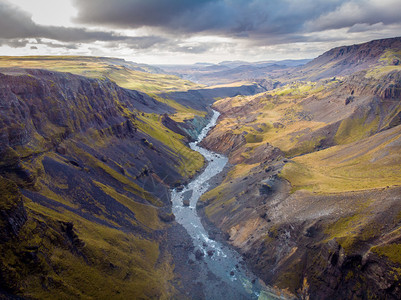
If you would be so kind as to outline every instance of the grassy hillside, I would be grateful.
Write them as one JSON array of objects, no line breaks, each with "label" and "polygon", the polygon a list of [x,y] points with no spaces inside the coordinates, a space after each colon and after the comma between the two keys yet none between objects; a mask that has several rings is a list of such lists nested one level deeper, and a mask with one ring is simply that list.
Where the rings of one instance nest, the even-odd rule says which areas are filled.
[{"label": "grassy hillside", "polygon": [[[353,78],[336,79],[317,82],[295,82],[276,89],[272,91],[252,96],[238,96],[234,98],[228,98],[217,101],[214,106],[226,114],[220,125],[210,134],[211,141],[228,133],[232,136],[243,137],[246,143],[241,145],[242,149],[230,154],[232,159],[242,161],[251,156],[255,149],[268,143],[280,149],[288,157],[293,157],[339,144],[347,144],[370,136],[389,126],[396,120],[401,107],[398,101],[380,94],[392,89],[398,90],[399,71],[394,71],[377,78],[367,77],[366,73],[361,73]],[[375,93],[384,98],[378,101],[375,97]]]},{"label": "grassy hillside", "polygon": [[[203,146],[228,155],[232,166],[220,185],[203,195],[199,207],[206,218],[226,233],[229,241],[247,257],[261,277],[268,282],[299,295],[301,290],[316,298],[367,298],[399,297],[401,288],[399,281],[401,267],[398,259],[400,235],[401,137],[401,85],[401,67],[393,62],[398,59],[398,52],[387,51],[380,58],[384,63],[351,75],[312,82],[295,81],[271,91],[247,97],[240,96],[218,100],[213,106],[223,114],[220,122],[203,142]],[[384,282],[391,290],[384,288]]]},{"label": "grassy hillside", "polygon": [[[63,198],[64,207],[60,203],[60,196],[42,185],[40,192],[34,194],[28,193],[29,198],[23,197],[28,218],[18,233],[18,244],[15,238],[3,243],[1,248],[4,255],[1,262],[2,268],[2,286],[11,292],[38,299],[63,299],[72,297],[85,299],[133,298],[170,298],[173,291],[169,282],[174,276],[169,257],[159,251],[160,240],[123,231],[117,227],[88,219],[84,212],[78,213],[72,208],[77,207],[73,197]],[[126,199],[124,205],[139,220],[147,220],[142,224],[138,222],[138,227],[150,225],[155,229],[163,229],[153,208],[136,202],[131,197]],[[113,188],[107,187],[110,192],[116,193],[109,200],[126,197],[115,192]],[[96,214],[96,218],[107,220],[106,212]],[[60,178],[45,176],[40,180],[60,180]],[[87,197],[91,197],[90,184],[85,188]],[[58,204],[55,208],[45,202],[52,200]],[[95,204],[89,210],[103,209]],[[4,197],[4,188],[1,195]],[[137,208],[142,205],[144,209]],[[73,188],[79,189],[79,185]]]},{"label": "grassy hillside", "polygon": [[304,189],[319,193],[327,193],[353,191],[382,188],[389,186],[400,185],[401,167],[401,158],[399,154],[401,150],[401,127],[398,126],[393,129],[381,132],[371,137],[348,144],[339,146],[335,146],[328,149],[297,157],[285,166],[282,172],[282,176],[291,182],[293,190]]},{"label": "grassy hillside", "polygon": [[123,88],[133,89],[145,92],[162,92],[193,89],[203,87],[189,81],[183,80],[176,76],[161,74],[157,74],[144,71],[151,71],[153,70],[145,67],[130,66],[128,62],[104,58],[72,56],[41,56],[19,57],[3,57],[0,57],[0,67],[5,68],[14,67],[19,68],[44,69],[70,73],[95,78],[108,78],[114,81]]}]

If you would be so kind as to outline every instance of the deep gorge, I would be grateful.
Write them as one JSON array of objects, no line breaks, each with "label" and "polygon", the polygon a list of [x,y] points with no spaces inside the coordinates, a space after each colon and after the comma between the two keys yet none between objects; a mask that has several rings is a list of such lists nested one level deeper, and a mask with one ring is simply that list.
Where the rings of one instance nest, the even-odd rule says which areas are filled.
[{"label": "deep gorge", "polygon": [[[206,86],[160,71],[121,60],[86,57],[1,57],[0,62],[0,253],[0,299],[220,299],[224,297],[232,299],[400,299],[401,158],[400,37],[333,49],[299,66],[269,65],[262,77],[231,82],[230,71],[198,66],[188,71],[194,78],[224,82],[217,86]],[[235,79],[240,74],[262,74],[263,66],[248,64],[230,70]]]}]

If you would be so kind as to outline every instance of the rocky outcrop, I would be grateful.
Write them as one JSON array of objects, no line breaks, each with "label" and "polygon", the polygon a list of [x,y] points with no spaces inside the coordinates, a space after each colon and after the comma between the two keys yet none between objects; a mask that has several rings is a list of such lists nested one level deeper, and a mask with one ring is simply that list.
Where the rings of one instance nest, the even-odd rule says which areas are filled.
[{"label": "rocky outcrop", "polygon": [[184,131],[193,139],[197,139],[202,130],[208,123],[210,119],[210,114],[209,112],[207,116],[203,118],[203,117],[196,116],[192,119],[190,120],[186,120],[182,123],[179,124],[179,127]]},{"label": "rocky outcrop", "polygon": [[228,131],[228,132],[211,134],[200,143],[201,146],[226,155],[233,152],[237,149],[244,145],[245,145],[245,133],[238,134]]},{"label": "rocky outcrop", "polygon": [[165,127],[168,128],[174,132],[186,137],[188,141],[194,141],[198,136],[204,127],[206,126],[210,119],[208,114],[204,117],[196,116],[192,119],[188,119],[181,122],[177,122],[173,120],[165,113],[162,117],[162,122]]},{"label": "rocky outcrop", "polygon": [[392,99],[395,100],[399,100],[401,97],[401,76],[400,72],[399,72],[394,71],[389,73],[386,77],[384,82],[379,85],[378,84],[377,90],[378,88],[378,93],[382,98],[390,100]]},{"label": "rocky outcrop", "polygon": [[182,129],[180,127],[178,123],[171,119],[168,115],[169,114],[163,114],[162,117],[162,124],[167,128],[173,131],[174,132],[186,137],[189,138],[188,134]]}]

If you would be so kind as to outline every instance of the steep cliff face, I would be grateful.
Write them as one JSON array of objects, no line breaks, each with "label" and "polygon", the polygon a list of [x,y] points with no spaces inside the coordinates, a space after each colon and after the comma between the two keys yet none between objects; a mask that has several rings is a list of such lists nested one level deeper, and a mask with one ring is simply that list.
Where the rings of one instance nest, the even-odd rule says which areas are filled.
[{"label": "steep cliff face", "polygon": [[[146,95],[135,91],[126,90],[107,80],[91,79],[74,75],[40,70],[27,70],[21,75],[1,75],[1,104],[2,108],[1,123],[1,151],[4,158],[1,164],[17,165],[21,158],[28,158],[48,150],[58,150],[64,154],[69,151],[60,146],[65,139],[82,137],[84,139],[93,134],[98,143],[103,136],[106,140],[115,137],[119,139],[130,138],[140,142],[133,148],[137,151],[146,151],[150,157],[157,155],[155,151],[149,151],[151,142],[163,149],[163,141],[148,135],[153,130],[147,123],[151,122],[153,114],[168,113],[174,112],[174,109],[153,99]],[[160,167],[156,164],[154,168],[171,170],[173,168],[165,165]],[[172,164],[179,164],[175,158],[171,157]],[[167,156],[172,155],[164,151]]]},{"label": "steep cliff face", "polygon": [[32,140],[34,130],[46,139],[57,139],[56,135],[65,136],[73,132],[81,132],[90,128],[100,130],[123,124],[128,129],[134,125],[127,123],[129,115],[125,115],[124,109],[132,112],[136,110],[147,113],[173,112],[171,108],[164,104],[158,102],[146,95],[135,91],[126,90],[119,87],[111,81],[91,79],[64,73],[58,73],[41,70],[9,70],[1,74],[0,80],[2,113],[1,117],[2,127],[2,146],[21,146]]},{"label": "steep cliff face", "polygon": [[[171,212],[168,187],[183,183],[203,166],[203,158],[188,148],[176,122],[170,119],[170,126],[164,126],[162,114],[172,114],[177,110],[140,92],[123,89],[107,79],[92,79],[71,74],[37,70],[3,69],[0,75],[0,153],[0,250],[3,254],[0,260],[0,295],[18,295],[33,298],[114,298],[169,298],[185,293],[174,270],[177,255],[172,253],[177,225]],[[183,242],[191,244],[182,233]]]},{"label": "steep cliff face", "polygon": [[401,297],[399,252],[400,242],[401,182],[400,131],[400,71],[396,69],[381,74],[370,69],[346,77],[315,82],[296,82],[269,92],[248,97],[236,97],[217,101],[213,107],[221,112],[220,122],[203,142],[203,146],[228,155],[232,166],[221,184],[204,195],[198,207],[207,220],[223,231],[229,243],[238,248],[265,281],[302,297],[308,296],[314,299],[386,298],[395,299]]}]

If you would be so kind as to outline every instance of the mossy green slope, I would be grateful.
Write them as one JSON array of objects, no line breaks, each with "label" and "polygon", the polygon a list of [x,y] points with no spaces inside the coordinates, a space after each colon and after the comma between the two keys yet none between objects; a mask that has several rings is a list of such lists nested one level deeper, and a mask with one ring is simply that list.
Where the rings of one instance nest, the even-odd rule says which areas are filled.
[{"label": "mossy green slope", "polygon": [[[28,217],[25,223],[21,227],[17,235],[0,245],[3,255],[1,261],[2,288],[11,293],[39,299],[65,299],[69,298],[92,299],[118,299],[135,298],[152,299],[157,298],[168,299],[173,295],[174,290],[169,282],[174,276],[168,255],[159,251],[160,240],[153,238],[145,237],[93,222],[66,209],[59,208],[55,209],[31,200],[24,197],[24,202]],[[7,192],[2,188],[2,193]]]}]

